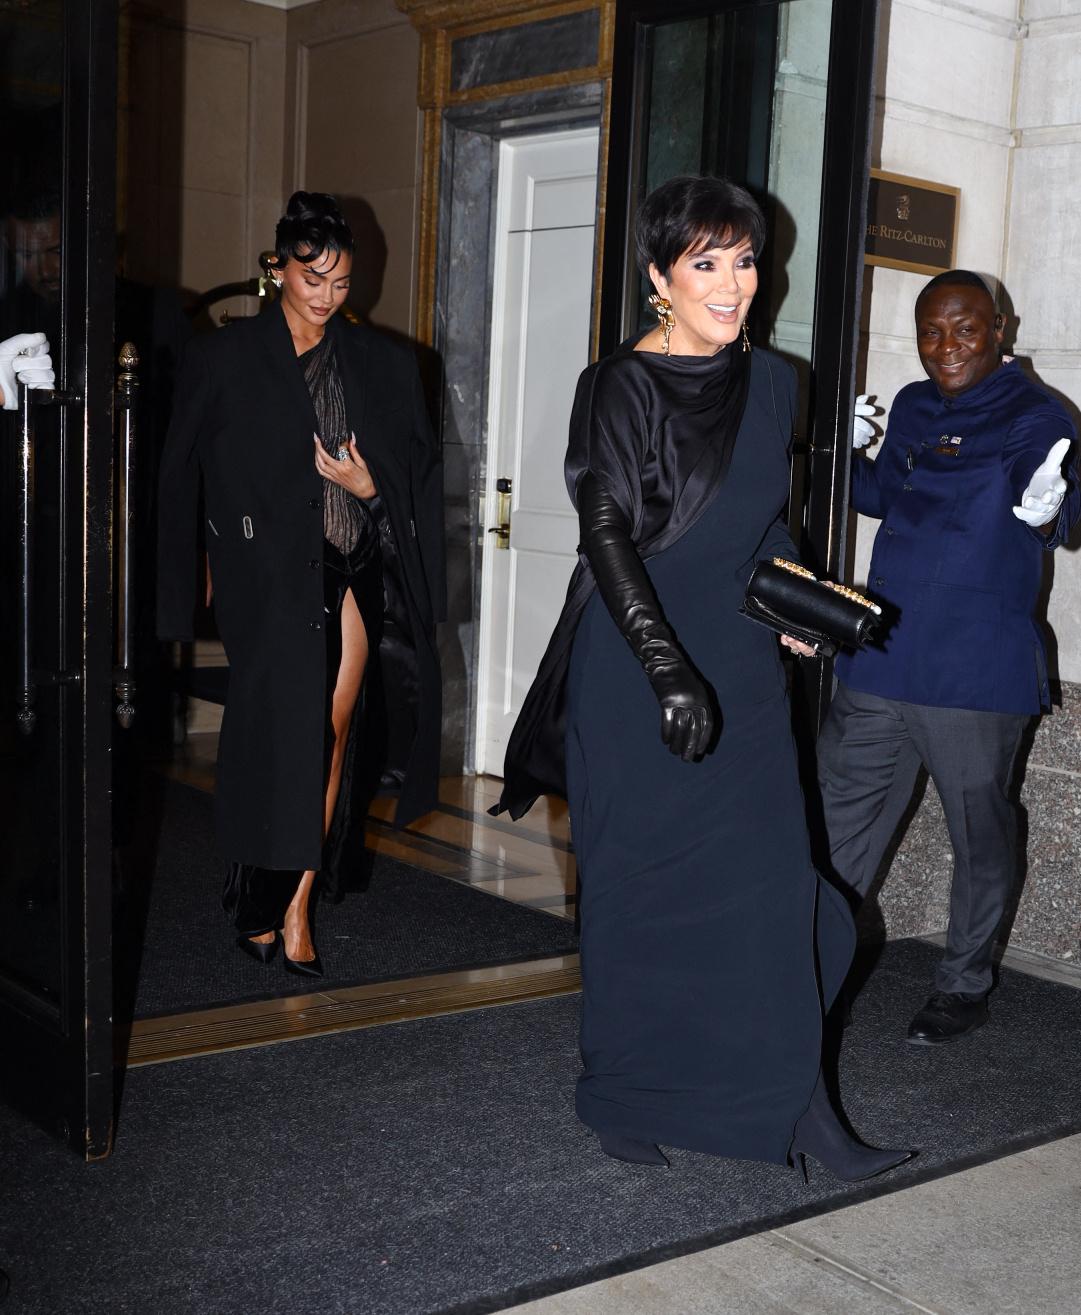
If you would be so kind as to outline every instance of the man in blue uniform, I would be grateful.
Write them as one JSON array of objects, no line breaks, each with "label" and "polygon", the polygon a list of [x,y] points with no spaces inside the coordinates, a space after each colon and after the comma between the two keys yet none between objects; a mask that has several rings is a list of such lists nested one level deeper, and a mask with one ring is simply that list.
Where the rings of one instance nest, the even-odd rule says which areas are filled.
[{"label": "man in blue uniform", "polygon": [[868,590],[898,613],[884,645],[837,658],[838,687],[819,741],[819,772],[832,861],[837,874],[860,897],[865,896],[912,795],[920,764],[926,766],[942,801],[954,855],[947,943],[931,997],[909,1025],[908,1040],[929,1045],[954,1040],[986,1022],[994,940],[1015,880],[1015,815],[1009,787],[1020,740],[1030,717],[1050,705],[1044,647],[1035,615],[1045,552],[1063,543],[1081,508],[1081,494],[1073,467],[1063,468],[1075,431],[1063,407],[999,353],[1004,326],[985,283],[967,270],[938,275],[920,292],[915,309],[918,353],[929,379],[908,385],[896,396],[878,459],[853,458],[852,506],[880,520],[870,567]]}]

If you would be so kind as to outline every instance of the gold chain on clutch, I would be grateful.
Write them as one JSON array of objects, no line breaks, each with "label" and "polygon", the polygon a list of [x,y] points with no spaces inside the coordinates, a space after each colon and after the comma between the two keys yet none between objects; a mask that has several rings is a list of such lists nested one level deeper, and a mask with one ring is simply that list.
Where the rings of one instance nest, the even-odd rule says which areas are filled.
[{"label": "gold chain on clutch", "polygon": [[871,599],[848,587],[833,581],[822,581],[826,586],[839,593],[844,597],[860,605],[869,607],[880,612],[878,605]]},{"label": "gold chain on clutch", "polygon": [[795,575],[818,582],[838,593],[850,601],[869,608],[880,614],[882,610],[873,600],[846,586],[829,580],[818,581],[817,577],[810,571],[801,565],[779,557],[772,558],[773,564]]},{"label": "gold chain on clutch", "polygon": [[775,557],[771,560],[774,565],[786,570],[795,575],[812,580],[817,580],[817,577],[809,570],[801,565],[780,557]]}]

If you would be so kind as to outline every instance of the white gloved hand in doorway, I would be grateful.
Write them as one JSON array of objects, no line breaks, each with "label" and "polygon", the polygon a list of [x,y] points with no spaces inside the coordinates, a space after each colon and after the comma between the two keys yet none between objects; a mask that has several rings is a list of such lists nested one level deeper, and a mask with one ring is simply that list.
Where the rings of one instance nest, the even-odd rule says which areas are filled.
[{"label": "white gloved hand in doorway", "polygon": [[16,410],[18,405],[17,396],[17,385],[22,382],[27,388],[54,388],[55,376],[52,366],[49,343],[44,332],[18,334],[0,342],[0,392],[3,410]]},{"label": "white gloved hand in doorway", "polygon": [[880,415],[880,408],[870,402],[870,395],[863,394],[857,396],[854,408],[853,433],[853,448],[859,450],[871,444],[877,438],[877,429],[865,418]]}]

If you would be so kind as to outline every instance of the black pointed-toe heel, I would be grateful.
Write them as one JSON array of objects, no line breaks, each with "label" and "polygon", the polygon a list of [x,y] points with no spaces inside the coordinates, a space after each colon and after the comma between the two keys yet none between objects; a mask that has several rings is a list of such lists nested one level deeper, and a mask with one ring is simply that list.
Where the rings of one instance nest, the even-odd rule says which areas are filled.
[{"label": "black pointed-toe heel", "polygon": [[319,954],[317,952],[313,959],[304,961],[294,960],[288,957],[283,948],[284,964],[286,971],[301,977],[320,978],[325,975]]},{"label": "black pointed-toe heel", "polygon": [[805,1184],[809,1183],[807,1156],[815,1159],[837,1177],[849,1183],[861,1182],[887,1172],[911,1160],[917,1155],[917,1151],[911,1149],[881,1148],[871,1147],[853,1140],[850,1146],[823,1151],[815,1151],[794,1146],[791,1153],[792,1161],[799,1171]]},{"label": "black pointed-toe heel", "polygon": [[918,1153],[912,1149],[871,1147],[861,1142],[845,1128],[830,1102],[824,1081],[820,1075],[809,1106],[796,1124],[789,1159],[801,1170],[805,1184],[808,1180],[806,1158],[810,1156],[843,1181],[860,1182],[891,1170],[912,1159]]},{"label": "black pointed-toe heel", "polygon": [[608,1156],[625,1162],[647,1166],[670,1167],[668,1159],[655,1144],[639,1141],[616,1134],[598,1133],[598,1139],[602,1150]]},{"label": "black pointed-toe heel", "polygon": [[255,942],[247,936],[238,936],[236,943],[238,948],[261,964],[266,965],[272,961],[282,940],[280,932],[275,931],[273,940],[269,942]]}]

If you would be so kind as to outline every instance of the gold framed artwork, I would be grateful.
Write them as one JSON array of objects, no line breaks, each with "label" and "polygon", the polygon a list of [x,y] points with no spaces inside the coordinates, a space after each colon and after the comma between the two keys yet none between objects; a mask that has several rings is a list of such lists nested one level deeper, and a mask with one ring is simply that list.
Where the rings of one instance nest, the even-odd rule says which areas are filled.
[{"label": "gold framed artwork", "polygon": [[869,181],[865,238],[865,264],[933,275],[954,268],[960,196],[960,188],[872,168]]}]

